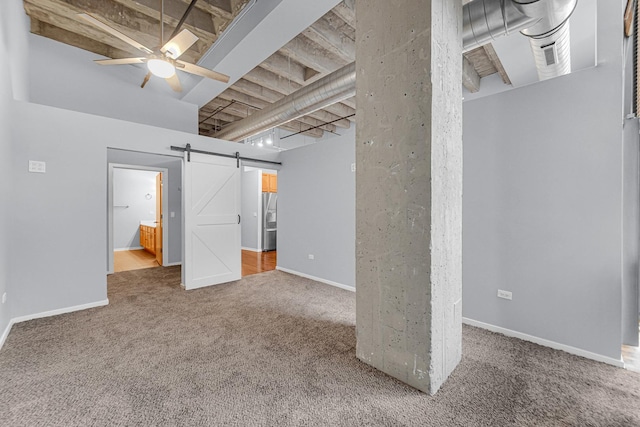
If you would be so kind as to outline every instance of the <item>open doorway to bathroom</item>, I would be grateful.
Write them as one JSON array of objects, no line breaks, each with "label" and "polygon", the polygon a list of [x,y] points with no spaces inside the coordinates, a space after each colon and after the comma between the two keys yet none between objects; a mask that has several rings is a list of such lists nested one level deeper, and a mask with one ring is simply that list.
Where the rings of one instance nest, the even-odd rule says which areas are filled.
[{"label": "open doorway to bathroom", "polygon": [[118,164],[109,164],[109,193],[110,249],[111,259],[110,272],[117,272],[157,267],[164,265],[164,225],[166,208],[163,195],[163,177],[167,176],[167,169]]}]

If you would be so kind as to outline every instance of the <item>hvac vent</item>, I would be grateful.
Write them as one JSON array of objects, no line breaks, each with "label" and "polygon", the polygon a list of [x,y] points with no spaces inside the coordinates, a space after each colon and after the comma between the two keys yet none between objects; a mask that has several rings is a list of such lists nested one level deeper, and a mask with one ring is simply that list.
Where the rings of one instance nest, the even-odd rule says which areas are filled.
[{"label": "hvac vent", "polygon": [[556,54],[555,43],[551,44],[542,47],[545,57],[547,67],[556,64]]}]

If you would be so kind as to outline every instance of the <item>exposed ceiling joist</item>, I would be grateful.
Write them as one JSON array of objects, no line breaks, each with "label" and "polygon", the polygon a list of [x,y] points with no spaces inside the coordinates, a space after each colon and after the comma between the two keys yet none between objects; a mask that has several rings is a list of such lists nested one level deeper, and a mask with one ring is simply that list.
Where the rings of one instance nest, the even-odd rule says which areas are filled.
[{"label": "exposed ceiling joist", "polygon": [[[207,115],[235,99],[261,109],[353,61],[355,57],[355,34],[356,18],[354,1],[344,0],[273,54],[216,98],[200,109],[200,132],[207,135],[213,129],[243,118],[253,110],[239,103],[219,112],[214,119],[207,119]],[[100,17],[112,27],[152,49],[160,46],[160,0],[23,0],[26,12],[31,18],[31,29],[33,33],[54,39],[111,58],[121,58],[140,54],[136,49],[117,38],[78,19],[76,15],[81,12],[88,12]],[[190,62],[197,62],[249,0],[198,0],[183,25],[200,39],[180,58]],[[351,98],[323,108],[280,127],[294,133],[310,127],[321,126],[304,134],[316,137],[323,136],[324,130],[332,132],[350,126],[355,120],[355,99]],[[491,44],[464,54],[462,82],[468,91],[479,91],[481,78],[498,72],[506,84],[511,83]],[[192,0],[164,0],[164,35],[168,38]]]},{"label": "exposed ceiling joist", "polygon": [[480,82],[481,78],[471,63],[467,58],[463,56],[463,63],[462,82],[464,87],[470,92],[474,93],[480,91]]}]

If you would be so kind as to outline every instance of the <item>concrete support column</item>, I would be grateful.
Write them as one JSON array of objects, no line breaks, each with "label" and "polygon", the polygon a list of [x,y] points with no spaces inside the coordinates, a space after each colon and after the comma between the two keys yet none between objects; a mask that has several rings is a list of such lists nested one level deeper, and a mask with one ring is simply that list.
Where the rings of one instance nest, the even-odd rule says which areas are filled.
[{"label": "concrete support column", "polygon": [[461,85],[462,59],[461,52],[462,2],[458,0],[357,0],[356,51],[357,84],[356,173],[356,243],[357,357],[366,363],[424,392],[434,394],[461,360],[462,205],[462,92]]}]

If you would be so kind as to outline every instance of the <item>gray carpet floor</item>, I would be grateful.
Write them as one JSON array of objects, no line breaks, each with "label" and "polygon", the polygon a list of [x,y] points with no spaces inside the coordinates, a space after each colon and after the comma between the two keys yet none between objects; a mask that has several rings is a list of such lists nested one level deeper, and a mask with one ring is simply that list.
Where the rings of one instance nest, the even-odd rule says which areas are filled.
[{"label": "gray carpet floor", "polygon": [[359,362],[355,356],[355,294],[277,271],[250,276],[232,284],[185,292],[179,288],[179,267],[122,272],[109,277],[109,306],[16,324],[0,353],[0,426],[207,426],[212,425],[267,426],[593,426],[640,426],[640,374],[635,373],[471,327],[463,327],[463,360],[436,396],[427,396]]}]

